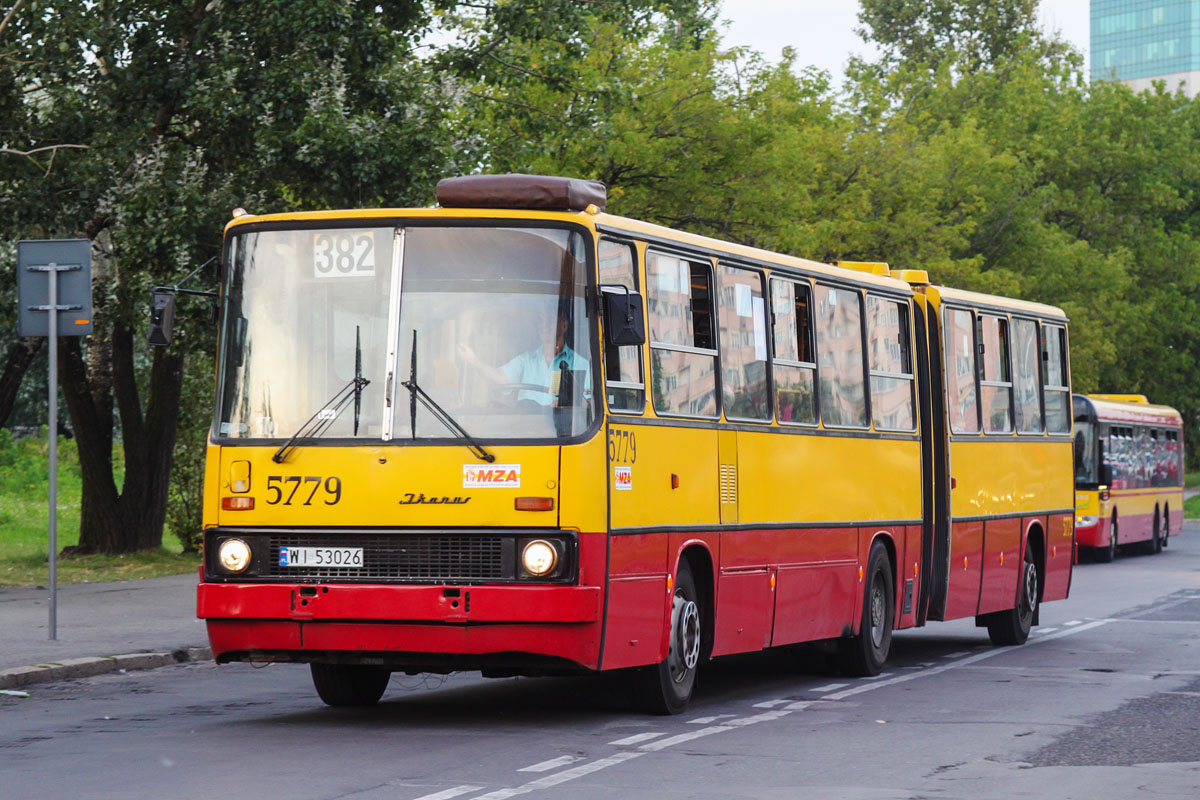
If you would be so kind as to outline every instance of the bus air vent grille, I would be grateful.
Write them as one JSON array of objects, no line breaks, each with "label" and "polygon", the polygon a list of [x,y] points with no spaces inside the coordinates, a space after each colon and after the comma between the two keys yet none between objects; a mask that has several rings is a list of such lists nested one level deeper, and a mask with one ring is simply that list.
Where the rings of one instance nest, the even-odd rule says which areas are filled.
[{"label": "bus air vent grille", "polygon": [[[515,577],[515,544],[512,537],[493,535],[406,535],[362,533],[334,534],[336,535],[300,533],[270,535],[267,571],[262,577],[334,579],[340,581],[368,581],[372,582],[510,580]],[[364,565],[360,568],[316,567],[280,567],[280,547],[362,547]]]},{"label": "bus air vent grille", "polygon": [[725,504],[737,503],[737,481],[736,466],[732,464],[721,464],[720,469],[720,503]]}]

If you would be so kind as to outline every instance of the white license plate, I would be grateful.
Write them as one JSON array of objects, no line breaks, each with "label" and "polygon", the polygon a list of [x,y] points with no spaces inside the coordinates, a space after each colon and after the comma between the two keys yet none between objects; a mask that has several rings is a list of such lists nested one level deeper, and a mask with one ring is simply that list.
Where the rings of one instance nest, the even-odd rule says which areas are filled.
[{"label": "white license plate", "polygon": [[280,547],[279,563],[281,567],[320,567],[359,568],[363,567],[363,548],[359,547]]}]

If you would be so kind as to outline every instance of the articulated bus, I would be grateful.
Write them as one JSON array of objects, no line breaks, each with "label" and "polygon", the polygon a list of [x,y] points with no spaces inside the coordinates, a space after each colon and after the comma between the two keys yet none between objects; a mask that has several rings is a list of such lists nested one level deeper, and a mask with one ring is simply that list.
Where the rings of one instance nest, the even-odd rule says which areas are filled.
[{"label": "articulated bus", "polygon": [[206,466],[204,555],[197,601],[217,662],[308,662],[319,697],[332,706],[377,703],[392,673],[480,671],[487,677],[624,670],[646,710],[675,714],[689,702],[701,663],[722,656],[816,641],[847,675],[877,675],[888,656],[893,630],[970,617],[998,644],[1024,643],[1043,603],[1067,597],[1073,564],[1072,435],[1066,317],[1058,308],[931,285],[925,273],[866,263],[825,265],[606,214],[603,184],[564,178],[508,175],[452,178],[438,184],[439,207],[254,215],[238,210],[225,231],[217,401]]},{"label": "articulated bus", "polygon": [[1181,531],[1184,515],[1183,483],[1185,478],[1182,418],[1178,411],[1168,406],[1150,404],[1144,395],[1077,394],[1072,397],[1075,426],[1076,540],[1079,547],[1090,548],[1097,560],[1111,563],[1120,547],[1136,544],[1144,553],[1155,554],[1168,545],[1170,533]]}]

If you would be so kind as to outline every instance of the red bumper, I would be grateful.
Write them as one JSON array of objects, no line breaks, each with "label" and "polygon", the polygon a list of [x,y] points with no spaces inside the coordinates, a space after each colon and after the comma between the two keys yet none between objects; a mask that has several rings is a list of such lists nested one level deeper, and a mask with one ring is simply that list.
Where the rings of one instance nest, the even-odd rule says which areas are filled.
[{"label": "red bumper", "polygon": [[[475,586],[471,587],[201,583],[198,588],[198,617],[206,619],[213,652],[218,661],[263,657],[297,660],[319,653],[430,654],[430,664],[439,662],[441,657],[473,656],[512,653],[514,663],[527,661],[529,656],[565,659],[591,669],[598,665],[601,633],[601,591],[600,587],[510,586]],[[503,665],[503,659],[491,658],[490,663]]]}]

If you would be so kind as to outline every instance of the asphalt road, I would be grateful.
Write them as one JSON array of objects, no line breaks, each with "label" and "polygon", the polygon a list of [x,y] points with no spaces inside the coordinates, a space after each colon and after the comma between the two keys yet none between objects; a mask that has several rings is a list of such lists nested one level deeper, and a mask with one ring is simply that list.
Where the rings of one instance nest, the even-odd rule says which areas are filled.
[{"label": "asphalt road", "polygon": [[258,797],[430,800],[530,797],[772,798],[790,797],[877,798],[1196,798],[1200,793],[1200,524],[1189,523],[1166,551],[1155,556],[1124,555],[1112,564],[1078,564],[1069,600],[1043,606],[1040,628],[1022,648],[996,648],[967,620],[897,634],[888,671],[876,680],[846,679],[819,672],[815,660],[774,653],[719,661],[709,669],[687,714],[654,718],[635,711],[617,678],[484,680],[470,673],[435,679],[394,676],[382,704],[369,710],[326,709],[315,696],[306,667],[191,664],[32,687],[29,699],[0,697],[0,795],[5,798]]}]

